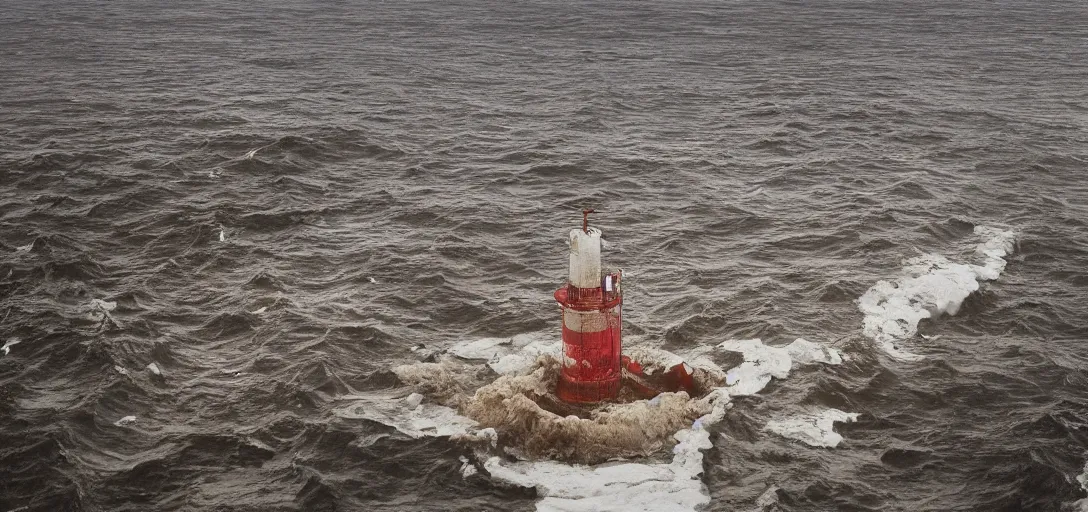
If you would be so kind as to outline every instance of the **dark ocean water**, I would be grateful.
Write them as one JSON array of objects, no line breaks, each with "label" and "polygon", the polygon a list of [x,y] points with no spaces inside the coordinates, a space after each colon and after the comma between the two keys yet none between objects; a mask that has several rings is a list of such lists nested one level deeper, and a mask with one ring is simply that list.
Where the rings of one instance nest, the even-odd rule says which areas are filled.
[{"label": "dark ocean water", "polygon": [[[471,451],[444,438],[411,439],[380,423],[334,416],[341,397],[397,387],[389,367],[414,360],[410,347],[560,329],[551,294],[565,279],[565,234],[591,206],[608,241],[605,260],[628,271],[624,331],[673,350],[750,336],[781,344],[800,336],[832,343],[851,358],[843,365],[806,368],[737,403],[716,431],[703,474],[715,510],[750,510],[767,487],[778,486],[776,510],[1057,510],[1087,495],[1078,482],[1088,451],[1088,6],[1079,1],[929,1],[409,2],[34,2],[0,1],[0,340],[11,352],[0,358],[0,510],[533,510],[536,492],[462,477],[458,457]],[[862,334],[857,300],[875,281],[897,277],[904,259],[926,252],[966,260],[977,224],[1015,229],[1020,242],[1003,275],[969,298],[959,314],[921,323],[923,337],[905,342],[923,361],[892,360]],[[761,431],[768,418],[816,405],[861,413],[859,422],[836,427],[846,440],[836,449],[810,448]]]}]

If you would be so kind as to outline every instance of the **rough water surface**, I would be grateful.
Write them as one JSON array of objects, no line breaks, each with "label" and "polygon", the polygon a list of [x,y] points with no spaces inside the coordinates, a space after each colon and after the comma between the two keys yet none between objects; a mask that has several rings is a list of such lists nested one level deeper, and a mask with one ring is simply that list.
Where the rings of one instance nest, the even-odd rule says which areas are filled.
[{"label": "rough water surface", "polygon": [[[598,475],[709,510],[1059,510],[1083,499],[1088,440],[1088,114],[1088,11],[1079,1],[759,1],[415,2],[274,1],[259,3],[11,0],[3,4],[0,32],[0,510],[236,510],[523,510],[655,502],[602,492]],[[585,207],[597,208],[607,264],[625,270],[624,336],[679,354],[707,354],[725,342],[757,339],[774,358],[749,355],[735,361],[767,387],[739,397],[715,424],[681,430],[655,456],[597,468],[481,460],[454,434],[468,428],[452,410],[412,395],[394,369],[484,339],[559,337],[559,317],[551,295],[565,277],[566,235]],[[504,353],[444,382],[469,391],[533,357]],[[798,338],[821,343],[841,364],[779,364]],[[566,485],[542,490],[534,481],[544,470]],[[414,423],[400,429],[387,423],[408,411]]]}]

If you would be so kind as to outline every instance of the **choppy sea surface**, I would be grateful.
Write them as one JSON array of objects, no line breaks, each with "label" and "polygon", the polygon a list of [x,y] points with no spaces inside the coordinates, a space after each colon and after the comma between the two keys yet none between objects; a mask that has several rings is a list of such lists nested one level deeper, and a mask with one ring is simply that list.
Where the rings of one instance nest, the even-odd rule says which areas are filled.
[{"label": "choppy sea surface", "polygon": [[[560,332],[552,293],[566,278],[566,234],[589,206],[606,237],[605,262],[626,271],[624,334],[675,352],[751,337],[779,347],[801,336],[839,349],[845,363],[801,367],[752,396],[740,397],[712,433],[700,478],[712,510],[1062,510],[1088,495],[1079,481],[1088,455],[1088,10],[1082,1],[562,1],[35,2],[7,0],[0,10],[0,400],[0,510],[534,510],[543,492],[461,472],[470,449],[444,436],[410,437],[381,422],[335,415],[347,396],[379,395],[403,387],[389,368],[418,360],[415,345],[437,351],[482,338]],[[922,358],[894,357],[866,332],[859,299],[881,281],[902,283],[912,257],[978,265],[979,226],[1015,232],[1015,245],[998,280],[984,280],[954,313],[925,319],[896,346]],[[836,424],[838,447],[813,447],[771,433],[764,426],[795,413],[832,408],[858,415],[856,422]]]}]

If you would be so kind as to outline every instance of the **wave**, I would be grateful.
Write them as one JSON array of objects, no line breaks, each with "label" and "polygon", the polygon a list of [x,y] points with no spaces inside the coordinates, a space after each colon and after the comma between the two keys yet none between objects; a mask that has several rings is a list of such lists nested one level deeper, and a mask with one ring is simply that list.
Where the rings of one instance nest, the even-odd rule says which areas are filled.
[{"label": "wave", "polygon": [[905,276],[895,281],[879,281],[858,299],[858,307],[864,313],[863,332],[892,357],[903,360],[921,360],[923,356],[906,351],[900,345],[917,334],[919,321],[944,314],[955,315],[967,297],[979,290],[981,282],[997,280],[1006,265],[1005,258],[1013,252],[1016,236],[1014,231],[978,226],[973,232],[983,240],[974,251],[984,261],[980,264],[955,263],[941,255],[927,254],[907,260],[904,270]]},{"label": "wave", "polygon": [[833,424],[839,422],[851,422],[856,421],[859,415],[855,413],[846,413],[837,409],[828,409],[819,412],[797,415],[782,419],[769,421],[765,427],[766,430],[786,438],[796,440],[813,447],[820,447],[835,448],[843,439],[841,435],[833,431]]}]

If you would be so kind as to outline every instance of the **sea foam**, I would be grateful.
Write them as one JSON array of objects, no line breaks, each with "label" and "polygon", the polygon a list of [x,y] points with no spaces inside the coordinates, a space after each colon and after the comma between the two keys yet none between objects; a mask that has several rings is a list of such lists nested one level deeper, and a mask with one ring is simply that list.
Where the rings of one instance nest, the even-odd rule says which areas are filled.
[{"label": "sea foam", "polygon": [[894,281],[879,281],[858,299],[858,306],[864,315],[863,332],[891,356],[904,360],[918,360],[924,357],[899,348],[900,342],[917,334],[918,324],[922,319],[936,317],[942,314],[955,315],[967,297],[978,290],[982,281],[997,280],[1006,265],[1005,257],[1012,253],[1016,236],[1014,232],[979,226],[973,232],[983,240],[976,248],[976,253],[982,260],[981,264],[955,263],[940,255],[927,254],[905,261],[904,276]]},{"label": "sea foam", "polygon": [[485,338],[457,345],[449,349],[449,353],[464,359],[474,359],[487,361],[487,365],[497,373],[504,375],[518,373],[528,370],[540,356],[548,355],[558,358],[561,353],[561,345],[539,333],[517,335],[510,338]]},{"label": "sea foam", "polygon": [[838,351],[809,341],[799,337],[792,343],[784,347],[767,346],[759,339],[737,340],[729,340],[718,345],[716,349],[741,353],[744,358],[744,362],[726,373],[726,388],[732,396],[752,395],[759,392],[767,386],[773,378],[786,379],[794,364],[810,364],[814,363],[839,364],[844,360]]},{"label": "sea foam", "polygon": [[769,421],[765,427],[766,430],[786,438],[799,441],[810,446],[834,448],[843,440],[841,435],[833,431],[834,422],[855,422],[859,415],[855,413],[847,413],[837,409],[828,409],[818,413],[802,414],[782,419]]},{"label": "sea foam", "polygon": [[21,340],[17,338],[10,338],[0,349],[5,356],[9,354],[13,346],[21,343]]},{"label": "sea foam", "polygon": [[350,405],[334,410],[334,414],[342,418],[371,420],[389,426],[406,435],[413,438],[449,436],[465,433],[476,426],[476,422],[459,414],[453,409],[442,405],[422,403],[422,396],[413,393],[406,398],[385,396],[346,396],[342,399],[353,401]]}]

